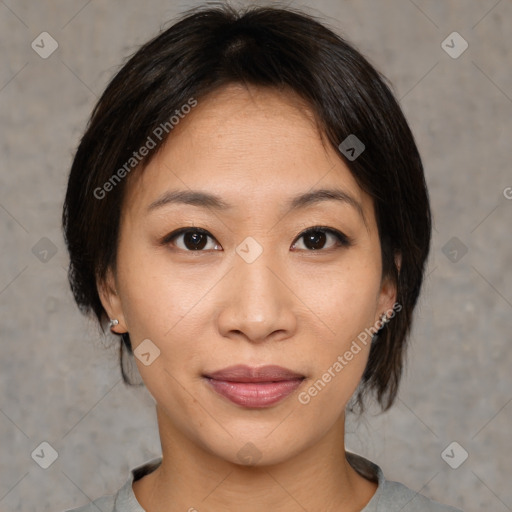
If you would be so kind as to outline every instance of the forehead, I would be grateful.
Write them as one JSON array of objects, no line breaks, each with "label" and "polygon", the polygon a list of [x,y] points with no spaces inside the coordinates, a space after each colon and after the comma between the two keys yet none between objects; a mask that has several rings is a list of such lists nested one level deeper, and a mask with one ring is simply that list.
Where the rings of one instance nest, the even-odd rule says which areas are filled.
[{"label": "forehead", "polygon": [[167,190],[201,189],[222,197],[225,201],[238,209],[259,204],[268,207],[270,203],[281,204],[288,198],[318,188],[341,188],[361,204],[368,217],[373,219],[373,207],[371,199],[360,188],[345,163],[318,130],[314,115],[305,103],[293,93],[261,88],[246,88],[239,85],[230,85],[214,92],[199,101],[197,106],[179,121],[164,144],[146,168],[130,177],[124,205],[141,212]]}]

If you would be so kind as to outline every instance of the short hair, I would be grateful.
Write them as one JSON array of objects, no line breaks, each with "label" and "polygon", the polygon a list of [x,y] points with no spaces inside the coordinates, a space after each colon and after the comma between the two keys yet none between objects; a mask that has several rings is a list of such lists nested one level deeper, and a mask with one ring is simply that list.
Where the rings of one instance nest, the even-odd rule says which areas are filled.
[{"label": "short hair", "polygon": [[[356,394],[356,403],[363,412],[366,394],[374,394],[383,411],[392,406],[397,394],[412,322],[412,314],[420,292],[431,239],[431,213],[422,162],[412,133],[387,80],[356,48],[314,17],[292,8],[254,6],[236,9],[227,4],[189,9],[171,26],[149,41],[131,56],[110,82],[95,107],[72,162],[62,216],[64,236],[70,256],[68,279],[75,299],[82,313],[94,313],[102,329],[107,316],[99,297],[96,281],[103,282],[109,268],[115,270],[121,211],[127,179],[114,179],[141,172],[172,132],[170,128],[159,138],[154,136],[156,127],[169,126],[169,120],[181,107],[229,84],[237,84],[294,92],[307,104],[313,113],[320,133],[336,150],[358,184],[372,198],[381,246],[383,276],[395,283],[401,311],[392,321],[382,326],[370,348],[369,359]],[[351,134],[364,143],[364,151],[355,159],[339,150],[340,144]],[[130,383],[123,366],[123,349],[133,356],[129,334],[124,334],[119,341],[121,370],[124,381]],[[145,144],[151,136],[155,147],[145,156],[134,162],[132,153]],[[402,256],[400,269],[394,264],[397,252]]]}]

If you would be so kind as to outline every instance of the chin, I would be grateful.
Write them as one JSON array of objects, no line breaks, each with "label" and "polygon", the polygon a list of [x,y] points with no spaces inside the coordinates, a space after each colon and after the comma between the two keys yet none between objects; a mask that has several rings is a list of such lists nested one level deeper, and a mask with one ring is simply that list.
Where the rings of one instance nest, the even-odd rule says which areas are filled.
[{"label": "chin", "polygon": [[[254,467],[260,467],[276,465],[285,462],[298,454],[305,448],[307,444],[306,439],[302,444],[295,434],[288,434],[285,436],[275,436],[271,439],[268,433],[273,429],[265,429],[267,432],[252,437],[244,436],[237,437],[235,436],[231,437],[226,433],[222,440],[217,437],[214,443],[209,440],[203,440],[205,448],[214,456],[227,462],[241,466]],[[292,443],[290,439],[294,440]]]}]

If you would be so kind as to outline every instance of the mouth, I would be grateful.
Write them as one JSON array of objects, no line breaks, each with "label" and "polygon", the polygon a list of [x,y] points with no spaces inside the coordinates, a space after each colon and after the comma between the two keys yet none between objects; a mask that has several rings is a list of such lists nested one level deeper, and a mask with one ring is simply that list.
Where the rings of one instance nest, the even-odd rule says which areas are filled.
[{"label": "mouth", "polygon": [[243,365],[237,365],[203,375],[212,390],[237,405],[248,408],[264,408],[276,404],[286,398],[298,388],[306,377],[298,373],[283,367],[272,365],[260,367],[251,367]]}]

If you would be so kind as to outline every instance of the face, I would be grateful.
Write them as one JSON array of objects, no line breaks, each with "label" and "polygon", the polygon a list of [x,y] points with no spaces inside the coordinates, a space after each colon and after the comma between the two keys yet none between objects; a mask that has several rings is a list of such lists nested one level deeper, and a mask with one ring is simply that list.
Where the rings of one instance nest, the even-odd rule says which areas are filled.
[{"label": "face", "polygon": [[[362,343],[360,334],[377,323],[382,313],[392,308],[396,289],[382,277],[380,246],[372,200],[361,190],[338,154],[322,139],[308,110],[293,95],[258,89],[247,90],[233,84],[205,98],[174,129],[166,143],[144,171],[130,178],[123,206],[116,272],[100,287],[101,299],[110,317],[120,320],[116,332],[129,332],[135,352],[145,354],[136,361],[145,384],[155,400],[166,430],[225,460],[240,463],[247,454],[261,465],[281,462],[320,442],[333,429],[343,428],[345,406],[358,385],[367,361],[370,343]],[[245,365],[254,371],[226,374],[211,378],[215,372],[235,365]],[[196,201],[176,193],[192,191],[217,196]],[[266,365],[277,365],[294,373],[256,373]]]}]

